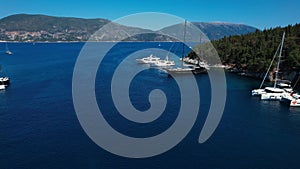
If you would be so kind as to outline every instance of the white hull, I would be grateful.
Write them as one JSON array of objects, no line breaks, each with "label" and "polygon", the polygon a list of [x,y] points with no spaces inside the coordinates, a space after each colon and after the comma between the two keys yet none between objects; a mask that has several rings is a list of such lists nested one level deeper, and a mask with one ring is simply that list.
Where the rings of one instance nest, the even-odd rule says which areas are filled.
[{"label": "white hull", "polygon": [[191,72],[196,69],[192,68],[170,68],[168,69],[169,68],[165,69],[169,74],[180,74],[189,73],[193,73]]},{"label": "white hull", "polygon": [[5,85],[0,85],[0,90],[4,90],[5,89]]},{"label": "white hull", "polygon": [[156,60],[146,60],[140,59],[136,59],[137,63],[144,64],[153,64],[158,61]]},{"label": "white hull", "polygon": [[151,67],[163,67],[174,66],[175,64],[175,62],[174,61],[160,60],[156,62],[152,64],[151,63]]},{"label": "white hull", "polygon": [[284,96],[283,95],[287,93],[284,89],[277,88],[271,87],[267,87],[263,90],[267,93],[262,93],[261,96],[261,100],[279,100],[277,101],[282,100],[280,99]]},{"label": "white hull", "polygon": [[4,52],[8,55],[12,55],[13,53],[10,51],[9,51]]},{"label": "white hull", "polygon": [[7,77],[0,77],[0,85],[8,86],[10,82],[10,79]]},{"label": "white hull", "polygon": [[272,100],[277,101],[281,100],[281,99],[283,95],[282,93],[264,93],[262,94],[261,95],[261,100]]},{"label": "white hull", "polygon": [[161,59],[152,55],[148,56],[150,57],[140,58],[142,59],[136,59],[137,63],[144,64],[152,64],[157,62]]},{"label": "white hull", "polygon": [[290,104],[291,107],[300,107],[300,99],[296,99],[298,100],[292,100]]},{"label": "white hull", "polygon": [[261,96],[261,94],[266,93],[264,89],[256,89],[252,90],[252,94],[251,92],[252,96]]},{"label": "white hull", "polygon": [[299,94],[287,93],[285,94],[284,94],[280,101],[283,102],[287,103],[292,107],[300,107],[300,96]]}]

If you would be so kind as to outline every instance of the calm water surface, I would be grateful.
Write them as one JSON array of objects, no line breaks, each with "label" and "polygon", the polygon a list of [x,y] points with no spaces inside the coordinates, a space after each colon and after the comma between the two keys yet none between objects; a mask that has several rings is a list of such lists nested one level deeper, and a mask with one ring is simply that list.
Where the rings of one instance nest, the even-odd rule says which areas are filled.
[{"label": "calm water surface", "polygon": [[[207,142],[200,145],[197,141],[210,106],[210,90],[209,77],[205,75],[196,75],[201,97],[201,102],[199,114],[196,123],[186,138],[172,150],[154,157],[143,159],[130,159],[114,155],[97,146],[85,133],[79,123],[74,110],[72,99],[72,76],[75,62],[84,43],[38,43],[34,45],[30,43],[17,43],[9,44],[10,49],[15,53],[11,56],[5,55],[1,49],[5,49],[5,44],[0,43],[0,63],[3,69],[2,74],[9,76],[12,84],[4,91],[0,91],[0,168],[7,169],[24,168],[28,169],[79,168],[124,168],[128,169],[137,168],[238,168],[300,168],[300,108],[291,109],[277,102],[263,102],[256,98],[250,96],[250,90],[258,86],[260,82],[226,73],[227,81],[227,98],[225,110],[220,124],[214,134]],[[148,69],[140,73],[134,78],[130,87],[130,94],[132,103],[138,110],[147,110],[150,105],[148,101],[149,92],[154,89],[160,89],[164,91],[168,99],[166,110],[162,116],[153,122],[144,125],[133,123],[120,116],[114,106],[109,92],[110,78],[117,65],[129,54],[141,49],[158,47],[158,43],[121,43],[113,49],[103,61],[103,65],[98,71],[96,82],[96,93],[99,106],[103,111],[106,119],[118,131],[133,137],[149,137],[163,132],[173,123],[177,116],[180,103],[180,95],[178,87],[173,79],[156,69]],[[141,65],[128,61],[129,69],[134,69]],[[164,43],[160,47],[168,50],[172,44]],[[174,53],[181,54],[176,49]]]}]

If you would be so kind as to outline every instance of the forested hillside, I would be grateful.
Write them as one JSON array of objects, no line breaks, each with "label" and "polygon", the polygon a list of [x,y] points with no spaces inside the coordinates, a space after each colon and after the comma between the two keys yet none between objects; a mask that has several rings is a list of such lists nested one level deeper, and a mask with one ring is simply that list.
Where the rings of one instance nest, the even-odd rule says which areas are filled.
[{"label": "forested hillside", "polygon": [[[300,70],[300,23],[295,25],[290,25],[284,28],[279,27],[271,29],[248,34],[239,36],[233,36],[225,37],[221,39],[216,41],[212,41],[212,43],[216,49],[221,59],[224,64],[231,65],[237,69],[249,72],[260,72],[265,71],[270,64],[273,57],[279,45],[282,38],[283,32],[286,32],[286,35],[283,47],[282,57],[281,59],[280,70],[283,71]],[[276,62],[272,65],[275,67]]]}]

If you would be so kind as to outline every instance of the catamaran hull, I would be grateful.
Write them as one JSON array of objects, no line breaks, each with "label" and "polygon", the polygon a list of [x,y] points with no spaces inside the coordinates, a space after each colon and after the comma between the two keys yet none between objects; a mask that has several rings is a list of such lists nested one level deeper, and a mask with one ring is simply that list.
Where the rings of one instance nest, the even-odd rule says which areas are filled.
[{"label": "catamaran hull", "polygon": [[296,99],[298,100],[293,100],[290,102],[290,106],[293,107],[300,107],[300,99]]},{"label": "catamaran hull", "polygon": [[273,93],[271,94],[267,93],[265,94],[261,94],[261,100],[265,100],[278,101],[282,99],[282,94],[277,94]]},{"label": "catamaran hull", "polygon": [[300,107],[300,100],[299,95],[296,94],[296,96],[292,94],[285,94],[280,101],[281,103],[285,103],[289,105],[291,107]]},{"label": "catamaran hull", "polygon": [[256,89],[252,90],[252,94],[251,92],[252,96],[261,96],[261,94],[265,94],[266,93],[264,89]]}]

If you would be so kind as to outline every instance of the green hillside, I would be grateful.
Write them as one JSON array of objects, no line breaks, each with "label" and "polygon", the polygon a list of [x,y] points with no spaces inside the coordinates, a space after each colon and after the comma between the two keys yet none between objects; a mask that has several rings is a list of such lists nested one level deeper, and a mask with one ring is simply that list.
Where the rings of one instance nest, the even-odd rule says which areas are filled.
[{"label": "green hillside", "polygon": [[[123,40],[124,34],[138,34],[137,36],[131,37],[125,40],[132,41],[170,41],[174,39],[160,34],[161,31],[170,32],[174,27],[178,29],[177,24],[163,29],[157,32],[140,28],[127,26],[118,24],[105,19],[87,19],[68,17],[58,17],[42,15],[16,14],[0,19],[0,40],[7,41],[29,42],[36,41],[86,41],[98,30],[109,23],[110,28],[107,28],[107,31],[102,32],[103,34],[93,38],[93,40],[100,41],[112,41]],[[219,39],[224,36],[245,34],[246,33],[253,32],[257,29],[246,25],[225,23],[213,23],[193,22],[200,29],[211,39]]]},{"label": "green hillside", "polygon": [[290,25],[284,28],[279,27],[271,29],[248,34],[239,36],[233,36],[225,37],[221,39],[216,41],[212,41],[212,43],[218,52],[219,56],[224,64],[229,64],[234,65],[235,68],[251,72],[258,72],[265,71],[268,66],[269,66],[274,55],[282,38],[283,32],[286,32],[286,37],[284,43],[283,50],[280,67],[281,71],[300,70],[300,24],[293,25],[295,26]]},{"label": "green hillside", "polygon": [[[257,30],[256,32],[238,36],[239,35],[224,37],[219,40],[212,41],[213,46],[215,47],[223,64],[229,65],[234,69],[239,72],[252,73],[261,73],[265,72],[270,64],[273,57],[280,43],[282,38],[283,32],[286,32],[286,35],[284,43],[280,67],[280,71],[287,74],[292,71],[296,72],[300,70],[300,23],[295,25],[290,25],[284,28],[278,27],[262,31]],[[198,51],[202,48],[204,55],[205,60],[205,48],[206,44],[203,44],[195,48],[194,51]],[[196,55],[193,51],[188,54],[188,57],[194,58]],[[275,61],[272,68],[275,68],[276,63]]]},{"label": "green hillside", "polygon": [[43,30],[52,33],[58,32],[58,31],[62,32],[70,30],[80,31],[84,31],[91,34],[98,30],[99,28],[111,21],[109,21],[104,19],[86,19],[66,17],[57,17],[42,15],[33,15],[23,14],[19,14],[17,15],[12,15],[7,17],[0,20],[0,28],[4,29],[7,31],[27,31],[31,32]]}]

